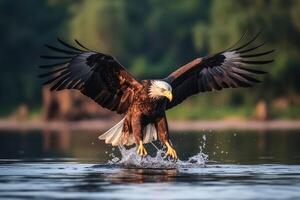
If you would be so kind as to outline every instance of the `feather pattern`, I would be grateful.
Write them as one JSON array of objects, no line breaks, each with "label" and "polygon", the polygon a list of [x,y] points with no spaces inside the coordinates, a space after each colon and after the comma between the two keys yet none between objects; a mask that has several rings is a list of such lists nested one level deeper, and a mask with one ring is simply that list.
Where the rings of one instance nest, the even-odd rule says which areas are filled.
[{"label": "feather pattern", "polygon": [[135,92],[141,88],[140,82],[127,72],[123,66],[115,59],[112,56],[90,50],[81,44],[79,41],[75,40],[78,47],[76,47],[65,42],[58,38],[57,41],[64,47],[57,47],[50,45],[44,45],[58,55],[42,55],[41,58],[53,60],[55,61],[60,60],[60,62],[38,66],[45,71],[38,76],[41,78],[49,78],[42,84],[47,85],[48,83],[51,87],[50,90],[77,89],[79,90],[85,95],[91,98],[100,105],[105,108],[115,111],[120,114],[126,112],[130,105]]},{"label": "feather pattern", "polygon": [[190,96],[202,92],[217,90],[220,90],[224,88],[251,87],[255,84],[260,82],[256,76],[267,72],[251,68],[251,66],[268,64],[274,61],[271,59],[264,59],[263,57],[274,52],[274,50],[271,50],[254,53],[249,53],[263,46],[265,43],[252,46],[252,44],[258,37],[260,33],[259,31],[253,38],[243,44],[238,46],[238,44],[243,42],[244,34],[237,44],[226,50],[216,54],[197,59],[181,67],[172,73],[167,78],[163,79],[173,87],[173,101],[168,103],[166,109],[169,109],[177,105]]},{"label": "feather pattern", "polygon": [[[104,140],[106,144],[112,144],[112,146],[124,145],[129,146],[135,143],[134,135],[132,134],[125,135],[123,132],[123,128],[125,119],[124,117],[123,119],[110,129],[98,137],[100,141],[101,140]],[[157,133],[156,129],[153,124],[149,123],[144,129],[144,134],[143,143],[148,143],[157,140]]]}]

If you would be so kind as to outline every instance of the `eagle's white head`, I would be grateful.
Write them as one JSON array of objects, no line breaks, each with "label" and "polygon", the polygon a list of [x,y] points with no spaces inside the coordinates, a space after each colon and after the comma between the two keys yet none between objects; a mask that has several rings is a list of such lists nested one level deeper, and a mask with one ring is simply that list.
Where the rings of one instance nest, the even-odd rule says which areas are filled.
[{"label": "eagle's white head", "polygon": [[165,97],[169,99],[170,102],[172,99],[172,89],[171,85],[164,81],[158,80],[153,80],[152,79],[151,84],[149,91],[149,96],[154,99],[158,99],[162,97]]}]

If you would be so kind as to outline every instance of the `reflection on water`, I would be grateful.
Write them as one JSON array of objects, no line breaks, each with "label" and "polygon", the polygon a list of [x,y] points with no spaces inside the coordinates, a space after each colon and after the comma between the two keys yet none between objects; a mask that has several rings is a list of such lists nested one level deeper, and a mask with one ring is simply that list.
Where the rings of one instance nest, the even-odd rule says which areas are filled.
[{"label": "reflection on water", "polygon": [[[199,147],[201,147],[203,152],[209,156],[209,160],[224,163],[252,164],[261,163],[284,163],[299,164],[300,160],[300,135],[297,131],[287,132],[258,132],[228,131],[224,132],[220,131],[203,131],[199,132],[193,132],[181,133],[179,132],[171,133],[171,138],[174,145],[181,160],[186,160],[200,152]],[[0,131],[0,158],[11,159],[16,159],[63,158],[74,158],[77,160],[89,161],[99,163],[105,163],[114,156],[121,157],[118,149],[104,144],[103,141],[98,140],[98,136],[102,133],[99,131],[81,131],[71,132],[67,130],[59,131],[38,131],[26,132]],[[150,143],[146,147],[152,156],[156,154],[156,150]]]},{"label": "reflection on water", "polygon": [[7,162],[0,165],[1,174],[0,177],[0,198],[7,199],[112,199],[190,199],[299,199],[300,173],[300,165],[284,165],[280,164],[262,165],[235,165],[231,164],[209,165],[205,167],[170,169],[166,170],[150,169],[127,169],[116,166],[85,164],[73,162],[47,162],[43,161],[26,163],[22,162]]},{"label": "reflection on water", "polygon": [[[300,135],[296,132],[234,132],[206,131],[186,133],[175,133],[171,135],[173,143],[177,150],[181,161],[174,163],[162,159],[151,144],[146,146],[152,157],[142,160],[134,155],[135,148],[122,151],[122,159],[117,148],[113,149],[97,139],[100,132],[70,132],[66,129],[59,132],[52,131],[18,132],[0,132],[0,199],[131,199],[221,199],[300,199],[299,187],[300,183],[300,167],[299,163],[300,153]],[[139,163],[145,163],[145,165],[127,165],[135,159]],[[209,156],[210,161],[206,162],[205,154]],[[120,160],[114,160],[117,156]],[[158,166],[154,164],[163,163]]]}]

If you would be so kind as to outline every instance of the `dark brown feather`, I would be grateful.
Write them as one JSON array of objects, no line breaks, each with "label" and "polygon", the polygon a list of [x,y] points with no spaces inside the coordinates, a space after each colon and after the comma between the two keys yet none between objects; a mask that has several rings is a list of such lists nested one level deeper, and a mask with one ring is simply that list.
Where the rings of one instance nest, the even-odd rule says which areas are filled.
[{"label": "dark brown feather", "polygon": [[[66,50],[49,45],[45,45],[50,49],[56,52],[71,55],[73,56],[42,56],[42,58],[53,59],[70,59],[69,61],[61,63],[45,65],[40,66],[40,68],[49,68],[49,71],[40,75],[40,77],[49,77],[51,78],[43,84],[51,84],[51,90],[74,89],[78,89],[85,95],[91,98],[101,106],[121,114],[126,112],[131,104],[134,94],[143,86],[133,76],[129,74],[119,62],[111,56],[91,51],[76,40],[74,41],[85,50],[84,51],[78,48],[68,44],[58,38],[59,43],[70,49]],[[57,66],[66,65],[65,67],[57,68]]]},{"label": "dark brown feather", "polygon": [[[220,90],[224,88],[250,87],[260,82],[256,77],[257,75],[266,73],[264,71],[248,68],[252,65],[261,65],[270,63],[274,60],[255,60],[258,58],[272,53],[274,50],[267,51],[260,53],[247,54],[252,51],[262,46],[263,44],[257,46],[246,48],[256,40],[260,33],[259,33],[239,47],[218,53],[214,55],[196,59],[189,63],[181,67],[172,73],[167,78],[163,79],[172,85],[173,91],[173,100],[167,104],[166,109],[169,109],[177,105],[190,96],[202,92],[216,90]],[[250,60],[244,60],[241,58],[247,58]]]}]

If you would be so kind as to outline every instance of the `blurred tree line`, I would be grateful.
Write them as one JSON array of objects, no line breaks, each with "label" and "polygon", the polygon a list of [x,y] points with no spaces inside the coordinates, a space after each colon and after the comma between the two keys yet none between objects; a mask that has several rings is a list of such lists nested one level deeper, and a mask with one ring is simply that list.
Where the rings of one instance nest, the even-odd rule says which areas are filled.
[{"label": "blurred tree line", "polygon": [[1,65],[0,84],[0,114],[6,114],[10,112],[18,105],[22,103],[28,104],[32,110],[41,106],[41,90],[40,81],[35,77],[39,73],[37,66],[42,63],[38,56],[46,52],[43,43],[54,43],[57,36],[71,42],[74,37],[90,48],[114,55],[132,73],[141,79],[146,78],[161,78],[192,59],[227,48],[236,42],[247,29],[251,37],[262,28],[264,30],[258,42],[267,41],[267,45],[262,49],[277,49],[273,57],[276,61],[272,64],[264,67],[270,73],[262,79],[263,83],[254,88],[229,90],[202,95],[192,98],[184,105],[174,109],[169,115],[191,118],[198,117],[221,117],[232,112],[243,115],[250,116],[255,104],[260,100],[264,100],[274,116],[278,115],[290,117],[300,117],[299,98],[300,86],[299,82],[300,70],[298,65],[300,61],[300,1],[286,0],[229,0],[225,1],[195,0],[174,0],[170,1],[158,0],[117,0],[113,1],[105,0],[38,0],[17,1],[1,0],[0,5],[0,38],[2,47],[0,61]]}]

